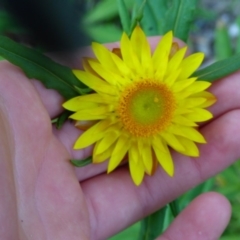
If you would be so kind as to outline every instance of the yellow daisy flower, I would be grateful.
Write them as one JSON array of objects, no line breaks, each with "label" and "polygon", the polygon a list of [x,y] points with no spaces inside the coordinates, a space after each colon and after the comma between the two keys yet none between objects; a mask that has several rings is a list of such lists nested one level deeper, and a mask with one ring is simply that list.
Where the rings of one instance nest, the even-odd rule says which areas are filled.
[{"label": "yellow daisy flower", "polygon": [[130,39],[123,33],[120,44],[120,49],[115,49],[111,52],[105,46],[93,42],[92,46],[96,59],[84,59],[84,71],[78,70],[72,70],[78,79],[92,89],[94,93],[73,98],[63,104],[63,108],[76,112],[69,117],[77,121],[76,125],[82,126],[82,121],[92,125],[78,138],[73,149],[81,149],[95,143],[93,154],[93,163],[99,163],[109,159],[108,173],[112,172],[124,159],[127,154],[131,176],[136,185],[140,185],[145,174],[152,175],[159,163],[168,175],[173,176],[174,172],[174,166],[169,147],[185,155],[195,157],[199,156],[199,151],[195,143],[206,143],[205,139],[197,129],[197,122],[202,122],[213,118],[212,114],[205,109],[216,101],[215,97],[205,90],[210,86],[210,82],[200,81],[190,75],[199,67],[204,57],[202,53],[195,53],[185,58],[186,47],[179,49],[173,42],[172,32],[168,32],[159,42],[152,55],[146,36],[138,25],[134,30]]}]

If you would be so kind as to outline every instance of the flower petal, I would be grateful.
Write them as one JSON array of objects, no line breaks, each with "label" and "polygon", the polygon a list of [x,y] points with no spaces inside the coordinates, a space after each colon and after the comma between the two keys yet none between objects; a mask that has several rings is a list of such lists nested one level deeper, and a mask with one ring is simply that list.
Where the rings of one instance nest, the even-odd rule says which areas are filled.
[{"label": "flower petal", "polygon": [[152,175],[153,170],[153,166],[152,151],[150,144],[148,140],[148,139],[144,140],[138,140],[138,150],[139,152],[144,165],[145,171],[148,175]]},{"label": "flower petal", "polygon": [[74,148],[75,149],[81,149],[89,146],[99,140],[105,135],[104,130],[108,128],[108,127],[113,123],[108,120],[104,120],[99,122],[90,128],[86,131],[79,137],[75,143]]},{"label": "flower petal", "polygon": [[180,64],[182,61],[185,55],[187,48],[188,47],[184,47],[182,48],[173,55],[173,56],[169,61],[166,73],[166,77],[167,76],[173,72],[174,72],[179,68]]},{"label": "flower petal", "polygon": [[93,43],[92,44],[92,48],[95,55],[101,64],[106,67],[110,70],[119,74],[120,73],[117,66],[116,65],[111,56],[111,52],[103,45],[95,42]]},{"label": "flower petal", "polygon": [[182,70],[181,75],[180,73],[179,79],[186,79],[191,76],[194,71],[200,66],[203,60],[204,56],[204,54],[202,53],[196,53],[187,57],[181,62],[180,67]]},{"label": "flower petal", "polygon": [[206,141],[200,132],[193,128],[189,127],[181,126],[171,124],[173,125],[169,126],[168,131],[176,135],[185,137],[186,138],[199,143],[206,143]]},{"label": "flower petal", "polygon": [[146,37],[142,29],[138,26],[136,26],[131,36],[131,42],[132,48],[135,54],[137,55],[142,67],[143,67],[144,73],[144,75],[152,74],[153,72],[153,68],[151,54],[151,49]]},{"label": "flower petal", "polygon": [[129,158],[129,166],[132,179],[136,186],[138,186],[142,183],[144,175],[144,166],[142,162],[142,161],[135,162],[133,159]]},{"label": "flower petal", "polygon": [[184,116],[190,120],[196,122],[201,122],[206,121],[212,118],[213,118],[213,117],[212,113],[207,110],[199,108],[195,108],[192,113],[185,114]]},{"label": "flower petal", "polygon": [[121,162],[128,151],[130,146],[130,142],[128,137],[127,136],[122,134],[118,139],[118,140],[112,153],[111,157],[109,161],[107,173],[109,173],[113,171]]},{"label": "flower petal", "polygon": [[97,149],[99,144],[99,141],[98,141],[95,146],[94,148],[93,155],[92,159],[93,163],[100,163],[105,161],[110,158],[110,157],[112,154],[112,152],[115,147],[115,143],[111,145],[103,152],[99,154],[96,154],[96,150],[94,149]]},{"label": "flower petal", "polygon": [[162,132],[161,135],[168,145],[170,146],[177,151],[185,152],[184,151],[185,149],[175,136],[175,135],[172,134],[165,131],[166,132]]},{"label": "flower petal", "polygon": [[154,151],[157,159],[159,163],[165,171],[169,176],[173,176],[174,174],[174,166],[172,158],[168,148],[164,142],[164,145],[165,151],[163,152],[159,150],[159,149],[155,147],[157,146],[153,146]]},{"label": "flower petal", "polygon": [[186,138],[180,136],[176,136],[181,143],[184,147],[185,151],[184,152],[178,151],[181,153],[185,155],[193,157],[197,157],[199,156],[199,152],[198,148],[194,142]]},{"label": "flower petal", "polygon": [[112,72],[107,69],[106,69],[100,64],[93,61],[89,61],[90,66],[105,80],[110,84],[115,86],[121,84],[125,84],[129,82],[125,80],[126,79],[122,77],[118,74],[114,74],[116,73]]},{"label": "flower petal", "polygon": [[100,140],[96,149],[96,150],[95,154],[98,155],[103,152],[107,150],[119,137],[120,136],[120,132],[116,126],[116,129],[109,131],[106,133],[105,132],[105,136]]},{"label": "flower petal", "polygon": [[202,92],[197,93],[191,96],[192,97],[202,97],[207,98],[205,99],[207,100],[198,107],[204,108],[208,107],[214,104],[217,100],[215,96],[211,93],[206,91],[202,91]]},{"label": "flower petal", "polygon": [[86,72],[79,70],[73,70],[73,72],[78,79],[86,85],[92,89],[99,93],[103,93],[111,95],[116,95],[117,92],[114,86],[112,86],[102,80],[98,77],[88,72]]}]

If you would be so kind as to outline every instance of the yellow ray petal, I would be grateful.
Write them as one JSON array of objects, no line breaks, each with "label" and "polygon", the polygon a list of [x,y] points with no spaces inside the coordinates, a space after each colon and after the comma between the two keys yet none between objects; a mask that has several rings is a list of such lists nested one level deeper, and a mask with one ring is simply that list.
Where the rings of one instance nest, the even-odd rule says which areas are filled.
[{"label": "yellow ray petal", "polygon": [[167,144],[177,151],[185,152],[184,151],[185,149],[175,136],[175,135],[172,134],[167,132],[162,132],[161,135],[161,137],[165,140]]},{"label": "yellow ray petal", "polygon": [[126,64],[120,57],[113,53],[111,53],[111,56],[113,60],[118,68],[120,72],[121,76],[126,76],[124,77],[132,78],[133,76],[133,74],[131,70]]},{"label": "yellow ray petal", "polygon": [[116,95],[117,93],[117,91],[115,87],[110,85],[109,84],[98,77],[88,72],[80,71],[82,70],[73,70],[73,72],[78,79],[86,85],[92,89],[99,93],[103,93],[111,95]]},{"label": "yellow ray petal", "polygon": [[172,87],[173,91],[175,92],[179,92],[183,90],[185,88],[189,86],[195,82],[197,78],[190,78],[186,80],[182,80],[175,82],[173,86]]},{"label": "yellow ray petal", "polygon": [[132,141],[131,145],[128,152],[129,159],[131,159],[131,161],[135,161],[137,163],[140,159],[139,160],[140,156],[140,155],[137,142],[136,141]]},{"label": "yellow ray petal", "polygon": [[165,148],[161,137],[156,135],[154,136],[153,136],[151,144],[154,146],[156,147],[154,148],[160,149],[158,150],[162,152],[166,151],[166,148]]},{"label": "yellow ray petal", "polygon": [[104,105],[106,106],[101,106],[94,108],[86,109],[82,109],[71,115],[70,116],[69,118],[76,120],[91,120],[98,119],[99,116],[100,118],[101,119],[106,118],[108,115],[108,113],[112,112],[114,108],[114,106],[112,105]]},{"label": "yellow ray petal", "polygon": [[141,159],[142,159],[145,170],[145,171],[148,175],[152,175],[153,166],[152,151],[150,144],[148,140],[148,139],[144,140],[138,140],[138,148],[140,155]]},{"label": "yellow ray petal", "polygon": [[95,154],[98,155],[107,150],[107,148],[108,148],[117,140],[120,135],[120,131],[118,130],[111,130],[113,131],[107,131],[109,132],[105,133],[105,136],[100,140],[102,141],[99,141],[97,148],[96,146],[96,150]]},{"label": "yellow ray petal", "polygon": [[132,34],[131,38],[131,42],[132,48],[135,54],[137,55],[140,62],[142,66],[144,66],[143,70],[145,75],[154,73],[153,72],[153,67],[151,55],[151,49],[146,37],[144,33],[140,27],[138,26],[136,26]]},{"label": "yellow ray petal", "polygon": [[180,67],[182,70],[181,75],[180,73],[179,79],[185,79],[191,76],[192,73],[196,71],[196,70],[201,64],[203,60],[204,56],[204,54],[202,53],[196,53],[187,57],[181,62]]},{"label": "yellow ray petal", "polygon": [[131,176],[135,185],[139,186],[142,183],[144,175],[144,167],[142,161],[135,162],[134,160],[129,158],[129,165]]},{"label": "yellow ray petal", "polygon": [[177,123],[177,124],[185,126],[194,127],[199,126],[193,121],[192,121],[189,119],[181,115],[178,115],[174,116],[174,117],[172,121],[173,123]]},{"label": "yellow ray petal", "polygon": [[130,141],[128,137],[124,135],[121,135],[118,139],[118,140],[114,149],[112,153],[111,157],[109,161],[108,168],[107,172],[109,173],[113,171],[120,163],[121,162],[128,151],[130,146]]},{"label": "yellow ray petal", "polygon": [[91,145],[92,144],[101,139],[104,135],[104,130],[111,126],[112,122],[111,122],[108,120],[102,120],[104,121],[100,121],[96,124],[83,133],[77,140],[75,143],[74,148],[75,149],[81,149]]},{"label": "yellow ray petal", "polygon": [[173,88],[174,90],[174,85],[176,84],[174,84],[179,75],[181,71],[181,69],[179,69],[175,71],[170,74],[169,75],[164,81],[167,85],[171,87],[173,84]]},{"label": "yellow ray petal", "polygon": [[185,155],[193,157],[197,157],[199,156],[199,152],[198,148],[194,142],[190,140],[180,136],[176,136],[183,146],[184,146],[185,150],[184,152],[178,151],[181,153]]},{"label": "yellow ray petal", "polygon": [[168,148],[164,143],[165,147],[165,152],[161,152],[159,149],[154,146],[153,147],[156,157],[159,163],[165,171],[169,176],[173,176],[174,174],[174,166],[172,158]]},{"label": "yellow ray petal", "polygon": [[168,131],[176,135],[185,137],[186,138],[199,143],[206,143],[206,141],[202,135],[199,131],[193,128],[184,126],[175,125],[171,124],[173,125],[169,126]]},{"label": "yellow ray petal", "polygon": [[[160,62],[166,59],[166,55],[169,56],[172,44],[172,40],[173,36],[172,37],[172,32],[170,31],[162,37],[162,38],[158,44],[153,54],[153,58],[152,56],[153,61],[154,69],[157,70]],[[167,69],[163,69],[165,73],[166,70]]]},{"label": "yellow ray petal", "polygon": [[81,109],[97,108],[96,107],[100,105],[98,103],[90,102],[82,102],[81,100],[81,96],[77,97],[76,97],[69,100],[62,105],[64,108],[70,111],[77,111]]},{"label": "yellow ray petal", "polygon": [[193,121],[197,122],[201,122],[206,121],[212,118],[213,118],[213,117],[212,113],[204,109],[199,108],[195,108],[192,113],[185,114],[184,116],[190,120]]},{"label": "yellow ray petal", "polygon": [[182,61],[185,55],[187,48],[188,47],[184,47],[182,48],[175,54],[173,56],[170,60],[167,68],[166,75],[167,76],[171,73],[176,71],[179,68],[180,64]]},{"label": "yellow ray petal", "polygon": [[93,155],[93,163],[100,163],[105,161],[110,158],[110,157],[112,154],[112,152],[115,147],[115,143],[111,145],[103,152],[99,154],[96,154],[96,150],[94,149],[97,149],[99,144],[99,141],[98,141],[95,146],[94,148]]},{"label": "yellow ray petal", "polygon": [[193,108],[199,106],[205,102],[207,100],[204,98],[197,98],[189,97],[191,98],[184,99],[184,100],[179,102],[179,106],[189,108]]},{"label": "yellow ray petal", "polygon": [[210,87],[211,85],[211,83],[210,82],[202,81],[197,81],[195,82],[186,88],[184,91],[191,92],[193,94],[200,92],[201,92],[206,89]]},{"label": "yellow ray petal", "polygon": [[84,70],[94,75],[99,76],[98,73],[93,70],[90,65],[88,61],[94,61],[99,63],[99,62],[98,60],[93,58],[88,58],[86,57],[82,59],[82,63]]},{"label": "yellow ray petal", "polygon": [[215,96],[212,93],[205,91],[197,93],[191,96],[194,97],[203,97],[207,100],[198,107],[204,108],[208,107],[214,104],[217,100]]},{"label": "yellow ray petal", "polygon": [[130,69],[135,70],[136,73],[138,73],[142,71],[139,60],[137,56],[134,52],[132,48],[130,40],[126,34],[127,33],[123,33],[120,43],[121,47],[121,51],[123,60]]},{"label": "yellow ray petal", "polygon": [[92,44],[92,48],[95,55],[101,64],[106,67],[110,70],[118,74],[120,73],[117,66],[116,65],[111,56],[111,52],[103,45],[95,42],[93,43]]},{"label": "yellow ray petal", "polygon": [[120,84],[125,84],[127,83],[124,78],[120,75],[106,69],[100,64],[93,61],[89,61],[90,66],[105,80],[110,84],[116,86]]}]

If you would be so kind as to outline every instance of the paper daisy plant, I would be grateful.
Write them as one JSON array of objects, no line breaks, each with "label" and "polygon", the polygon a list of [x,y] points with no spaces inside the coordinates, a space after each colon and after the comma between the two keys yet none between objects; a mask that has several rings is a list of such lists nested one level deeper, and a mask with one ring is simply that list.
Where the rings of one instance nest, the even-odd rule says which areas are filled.
[{"label": "paper daisy plant", "polygon": [[126,159],[128,160],[131,176],[136,185],[140,185],[145,174],[153,175],[159,164],[169,176],[174,176],[174,165],[169,147],[187,156],[198,157],[199,151],[196,143],[207,143],[197,128],[197,123],[212,119],[212,114],[206,108],[214,103],[216,99],[211,93],[206,90],[211,84],[191,76],[200,65],[204,57],[202,53],[196,53],[186,57],[187,47],[177,48],[173,41],[172,31],[162,37],[153,53],[145,35],[138,25],[134,30],[130,39],[124,32],[120,42],[120,49],[109,50],[101,44],[93,43],[92,48],[96,59],[85,58],[83,64],[85,70],[72,70],[77,78],[93,90],[91,94],[75,97],[62,104],[64,108],[74,112],[69,118],[76,120],[76,126],[81,126],[88,121],[89,127],[75,142],[74,149],[81,149],[94,144],[92,160],[94,164],[109,160],[107,172],[110,173]]}]

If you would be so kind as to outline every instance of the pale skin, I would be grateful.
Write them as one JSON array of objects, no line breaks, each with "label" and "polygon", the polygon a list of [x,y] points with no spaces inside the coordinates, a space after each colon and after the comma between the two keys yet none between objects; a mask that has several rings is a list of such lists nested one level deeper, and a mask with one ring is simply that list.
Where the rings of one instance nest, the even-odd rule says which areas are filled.
[{"label": "pale skin", "polygon": [[[190,158],[173,152],[175,167],[175,175],[171,179],[160,167],[152,177],[146,176],[141,186],[137,187],[132,182],[127,166],[122,166],[109,175],[105,174],[106,163],[98,165],[90,165],[84,168],[76,169],[68,162],[70,158],[84,158],[90,154],[91,148],[84,150],[73,151],[72,147],[80,132],[68,121],[60,131],[51,126],[50,118],[57,116],[62,110],[60,106],[64,100],[54,90],[46,90],[39,82],[29,80],[20,69],[6,62],[0,62],[0,71],[0,181],[1,185],[0,198],[0,239],[11,240],[41,240],[45,239],[72,240],[104,240],[165,205],[183,193],[224,169],[240,157],[240,150],[239,146],[240,138],[240,93],[240,73],[236,73],[214,83],[209,90],[216,95],[218,102],[209,109],[214,115],[214,120],[201,125],[200,129],[208,143],[200,146],[200,158]],[[180,214],[166,231],[157,240],[183,240],[187,239],[200,240],[213,240],[218,239],[229,221],[231,210],[229,203],[224,197],[216,193],[208,193],[202,195],[195,200]],[[67,63],[73,67],[79,67],[80,54]],[[153,49],[159,38],[149,38]],[[92,53],[84,52],[84,55]]]}]

